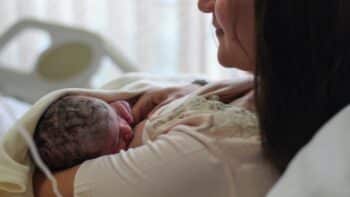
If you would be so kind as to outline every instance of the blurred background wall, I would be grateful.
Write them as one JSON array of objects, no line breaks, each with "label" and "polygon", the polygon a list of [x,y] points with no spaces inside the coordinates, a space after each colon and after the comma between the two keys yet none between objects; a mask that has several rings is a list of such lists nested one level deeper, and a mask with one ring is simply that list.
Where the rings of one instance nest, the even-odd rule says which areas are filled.
[{"label": "blurred background wall", "polygon": [[[120,49],[133,61],[137,64],[142,71],[160,74],[165,74],[193,73],[206,75],[213,79],[229,77],[240,74],[234,70],[228,71],[217,66],[216,53],[217,44],[214,31],[211,26],[211,18],[197,11],[197,0],[0,0],[0,33],[20,19],[28,17],[83,28],[97,32]],[[15,40],[0,56],[0,61],[4,62],[6,66],[14,67],[22,72],[30,71],[36,56],[48,46],[48,39],[41,32],[29,32]],[[97,78],[97,83],[101,83],[106,80],[113,77],[118,71],[106,60]]]}]

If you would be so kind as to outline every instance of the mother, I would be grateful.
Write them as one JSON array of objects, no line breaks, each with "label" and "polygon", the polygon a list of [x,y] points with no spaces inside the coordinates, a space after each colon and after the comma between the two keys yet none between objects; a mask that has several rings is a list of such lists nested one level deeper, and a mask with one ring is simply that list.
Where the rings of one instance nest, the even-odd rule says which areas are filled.
[{"label": "mother", "polygon": [[[298,150],[309,141],[317,130],[330,118],[350,102],[350,91],[345,90],[350,82],[350,28],[348,11],[350,6],[349,0],[326,0],[318,1],[304,0],[300,1],[292,0],[198,0],[200,10],[213,14],[213,22],[219,42],[218,59],[225,66],[234,66],[255,73],[255,97],[261,132],[263,154],[281,174]],[[88,163],[83,168],[79,166],[55,175],[65,196],[135,196],[257,196],[263,196],[274,181],[272,176],[268,177],[261,170],[249,175],[249,165],[242,170],[242,161],[252,160],[256,163],[256,158],[245,158],[250,155],[252,144],[236,143],[235,149],[221,151],[225,153],[232,151],[227,161],[218,155],[205,143],[195,136],[170,133],[163,138],[137,149],[109,157],[107,162],[100,158]],[[50,188],[45,179],[42,184],[38,184],[37,196],[51,196]],[[269,170],[270,163],[264,160],[258,165],[263,166],[263,170]],[[140,161],[136,158],[144,153],[151,156]],[[170,142],[178,142],[179,146],[175,146]],[[196,153],[193,157],[189,152]],[[236,166],[240,171],[231,167]],[[87,182],[80,182],[83,178]]]}]

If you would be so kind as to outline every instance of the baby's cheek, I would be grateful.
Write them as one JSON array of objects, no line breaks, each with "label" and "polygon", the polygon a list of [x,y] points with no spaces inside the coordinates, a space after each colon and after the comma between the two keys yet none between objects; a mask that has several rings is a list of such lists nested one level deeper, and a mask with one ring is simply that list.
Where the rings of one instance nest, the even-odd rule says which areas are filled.
[{"label": "baby's cheek", "polygon": [[107,137],[109,138],[105,139],[104,144],[102,151],[102,155],[104,155],[113,154],[117,152],[117,147],[118,143],[115,143],[118,141],[116,141],[117,139],[111,137]]},{"label": "baby's cheek", "polygon": [[130,142],[133,138],[133,133],[132,129],[128,123],[123,118],[119,118],[119,119],[113,122],[113,125],[109,135],[105,142],[107,146],[106,147],[105,154],[113,154],[118,153],[122,150],[126,150],[127,149]]},{"label": "baby's cheek", "polygon": [[111,122],[110,129],[108,134],[104,142],[105,146],[104,147],[104,154],[113,154],[117,152],[118,152],[118,145],[120,141],[120,123],[118,120],[114,120],[116,121]]}]

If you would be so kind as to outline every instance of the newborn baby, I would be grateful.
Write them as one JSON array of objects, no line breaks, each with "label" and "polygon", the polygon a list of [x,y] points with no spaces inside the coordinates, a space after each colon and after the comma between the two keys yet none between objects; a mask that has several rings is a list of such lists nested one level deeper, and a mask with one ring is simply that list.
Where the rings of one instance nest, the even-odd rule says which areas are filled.
[{"label": "newborn baby", "polygon": [[85,96],[77,96],[67,96],[60,99],[50,105],[40,119],[37,125],[34,135],[34,140],[38,150],[39,154],[50,170],[55,171],[66,169],[81,163],[86,160],[98,157],[104,155],[118,153],[120,150],[127,149],[133,137],[133,132],[130,125],[133,121],[129,104],[125,101],[117,101],[109,103],[97,98]]},{"label": "newborn baby", "polygon": [[[147,119],[135,126],[133,132],[130,125],[133,123],[130,106],[126,101],[117,101],[109,103],[97,98],[85,96],[66,96],[51,104],[41,118],[34,134],[34,140],[38,148],[40,156],[49,168],[53,171],[69,168],[89,159],[104,155],[117,153],[121,150],[142,145],[144,141],[153,140],[158,136],[166,133],[179,124],[184,124],[192,126],[201,125],[199,128],[203,127],[200,132],[205,133],[211,133],[212,130],[218,130],[218,125],[211,125],[210,117],[217,113],[217,117],[224,116],[225,121],[220,122],[230,128],[224,132],[231,136],[242,137],[250,137],[258,134],[257,120],[254,114],[246,110],[227,104],[222,103],[215,98],[206,98],[202,96],[185,97],[175,100],[171,104],[156,111]],[[227,111],[230,111],[230,117],[226,117]]]}]

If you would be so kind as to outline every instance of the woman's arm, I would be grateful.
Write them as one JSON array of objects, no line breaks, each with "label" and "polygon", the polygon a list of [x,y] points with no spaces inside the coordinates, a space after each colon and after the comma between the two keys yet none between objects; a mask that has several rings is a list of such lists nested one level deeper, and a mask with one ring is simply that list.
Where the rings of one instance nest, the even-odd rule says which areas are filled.
[{"label": "woman's arm", "polygon": [[165,105],[178,98],[182,97],[191,93],[201,88],[203,90],[199,93],[203,95],[214,94],[220,97],[221,102],[230,102],[238,98],[252,90],[254,85],[253,77],[249,75],[229,81],[220,81],[209,84],[206,88],[203,88],[199,85],[195,84],[191,84],[179,87],[160,88],[156,89],[152,89],[146,92],[138,98],[132,108],[132,112],[136,123],[137,123],[147,118],[147,116],[156,110]]},{"label": "woman's arm", "polygon": [[[79,167],[79,171],[77,171],[78,167],[56,174],[63,195],[69,197],[88,197],[92,196],[111,197],[134,197],[138,196],[147,197],[159,197],[198,196],[204,197],[223,196],[231,196],[231,188],[233,184],[223,162],[216,157],[207,147],[198,140],[193,137],[181,132],[173,131],[166,135],[163,135],[153,142],[149,142],[142,146],[118,154],[100,157],[86,162]],[[40,177],[35,180],[37,197],[51,197],[52,195],[50,184],[45,180],[40,180]]]},{"label": "woman's arm", "polygon": [[196,90],[201,87],[201,86],[194,84],[190,84],[188,85],[176,87],[160,88],[152,89],[146,92],[142,95],[138,99],[133,106],[132,111],[135,122],[137,123],[147,118],[147,117],[151,112],[172,101],[176,99],[186,95]]},{"label": "woman's arm", "polygon": [[[80,166],[78,166],[59,172],[55,173],[54,175],[58,183],[59,190],[64,197],[73,197],[74,195],[74,179],[76,174],[79,167]],[[33,179],[33,181],[34,193],[35,197],[55,197],[54,193],[52,191],[52,186],[50,181],[43,174],[39,172],[35,172]]]}]

